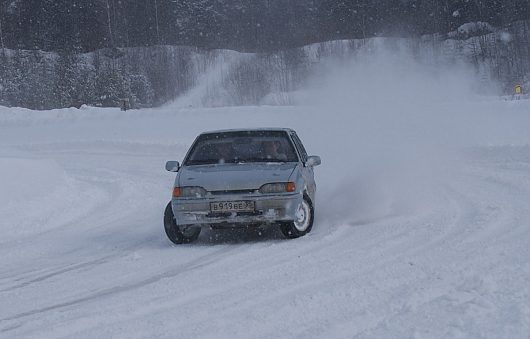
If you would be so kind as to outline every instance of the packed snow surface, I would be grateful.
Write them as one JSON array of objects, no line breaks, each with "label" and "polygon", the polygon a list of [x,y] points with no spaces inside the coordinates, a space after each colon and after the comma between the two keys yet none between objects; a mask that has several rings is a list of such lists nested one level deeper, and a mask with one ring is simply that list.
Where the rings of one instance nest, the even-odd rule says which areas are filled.
[{"label": "packed snow surface", "polygon": [[[211,338],[285,337],[319,338],[469,338],[527,338],[530,326],[530,102],[487,99],[463,95],[449,76],[422,83],[409,72],[364,78],[364,70],[352,68],[352,73],[339,75],[308,105],[287,107],[187,108],[166,107],[158,109],[123,112],[111,109],[84,108],[38,112],[0,107],[0,337],[43,337],[106,338],[110,337]],[[308,236],[286,241],[275,227],[262,232],[205,230],[193,245],[172,246],[163,233],[162,212],[170,197],[174,174],[164,171],[165,160],[181,160],[196,134],[211,129],[266,126],[295,128],[311,154],[321,155],[323,164],[315,169],[318,188],[314,229]],[[359,79],[363,86],[345,85],[351,77]],[[396,76],[395,85],[384,86],[387,76]]]}]

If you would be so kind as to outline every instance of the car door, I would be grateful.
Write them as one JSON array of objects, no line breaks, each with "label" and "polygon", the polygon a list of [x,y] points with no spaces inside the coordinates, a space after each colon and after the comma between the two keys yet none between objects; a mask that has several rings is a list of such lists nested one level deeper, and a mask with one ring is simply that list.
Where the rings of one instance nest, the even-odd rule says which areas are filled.
[{"label": "car door", "polygon": [[307,186],[307,189],[309,196],[314,204],[315,195],[316,191],[316,184],[314,178],[314,172],[312,166],[306,166],[305,164],[307,160],[308,156],[306,151],[300,139],[294,131],[290,133],[290,135],[296,148],[302,162],[301,171],[305,182]]}]

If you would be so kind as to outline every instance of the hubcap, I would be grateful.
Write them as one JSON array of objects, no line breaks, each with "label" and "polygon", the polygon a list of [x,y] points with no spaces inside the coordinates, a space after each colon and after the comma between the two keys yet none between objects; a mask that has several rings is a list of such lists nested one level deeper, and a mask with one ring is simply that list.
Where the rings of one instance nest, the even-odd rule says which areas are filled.
[{"label": "hubcap", "polygon": [[309,226],[310,222],[310,214],[311,212],[309,204],[304,199],[301,204],[299,206],[296,215],[296,220],[294,221],[294,225],[297,230],[302,232],[307,230]]}]

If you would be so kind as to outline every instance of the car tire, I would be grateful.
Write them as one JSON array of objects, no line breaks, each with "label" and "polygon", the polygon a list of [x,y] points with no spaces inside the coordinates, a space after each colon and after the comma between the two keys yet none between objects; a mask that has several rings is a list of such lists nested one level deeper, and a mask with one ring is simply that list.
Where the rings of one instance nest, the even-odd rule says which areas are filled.
[{"label": "car tire", "polygon": [[314,217],[314,212],[313,205],[311,201],[308,196],[304,194],[303,200],[299,207],[299,209],[297,213],[298,219],[294,221],[280,224],[280,228],[285,237],[292,239],[297,238],[303,236],[311,231],[313,225]]},{"label": "car tire", "polygon": [[189,227],[183,232],[175,220],[171,204],[171,202],[169,202],[165,209],[164,216],[164,226],[165,232],[170,241],[175,244],[179,244],[188,243],[195,241],[198,237],[201,231],[201,227]]}]

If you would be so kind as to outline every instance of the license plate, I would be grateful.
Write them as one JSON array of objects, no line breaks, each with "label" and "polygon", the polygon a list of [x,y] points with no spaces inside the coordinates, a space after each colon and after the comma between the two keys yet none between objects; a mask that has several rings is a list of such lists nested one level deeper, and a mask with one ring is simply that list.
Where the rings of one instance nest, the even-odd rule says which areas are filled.
[{"label": "license plate", "polygon": [[253,212],[255,209],[255,201],[231,201],[229,202],[214,202],[210,203],[210,211],[213,212]]}]

